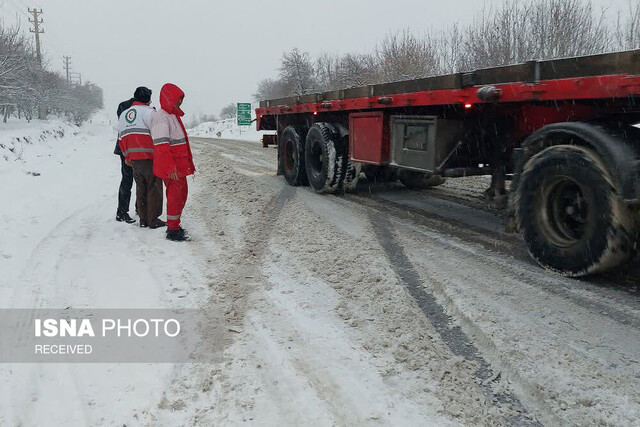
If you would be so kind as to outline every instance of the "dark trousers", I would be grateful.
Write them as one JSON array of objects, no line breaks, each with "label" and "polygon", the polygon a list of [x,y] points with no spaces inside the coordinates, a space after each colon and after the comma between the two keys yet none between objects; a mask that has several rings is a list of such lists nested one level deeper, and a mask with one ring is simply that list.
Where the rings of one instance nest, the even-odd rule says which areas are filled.
[{"label": "dark trousers", "polygon": [[121,161],[121,174],[122,176],[118,196],[118,205],[117,214],[123,214],[128,213],[130,205],[131,193],[132,188],[133,184],[133,172],[132,168],[126,165],[124,156],[120,154],[119,156]]},{"label": "dark trousers", "polygon": [[136,184],[136,209],[141,222],[150,224],[162,214],[163,204],[163,187],[162,180],[153,174],[153,160],[133,160],[133,174]]}]

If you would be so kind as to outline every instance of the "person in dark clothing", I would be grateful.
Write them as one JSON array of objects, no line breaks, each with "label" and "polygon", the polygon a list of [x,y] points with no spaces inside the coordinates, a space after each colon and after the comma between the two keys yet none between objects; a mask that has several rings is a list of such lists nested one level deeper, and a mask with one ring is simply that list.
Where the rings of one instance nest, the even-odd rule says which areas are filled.
[{"label": "person in dark clothing", "polygon": [[[131,217],[128,212],[130,206],[131,192],[134,180],[132,167],[126,163],[125,157],[121,150],[117,139],[115,147],[114,154],[119,156],[121,161],[121,180],[118,195],[118,206],[116,216],[118,222],[134,223],[137,221]],[[135,97],[131,99],[121,102],[117,109],[118,120],[122,113],[131,107],[135,101]]]},{"label": "person in dark clothing", "polygon": [[158,218],[162,214],[163,200],[162,192],[163,188],[162,180],[154,175],[153,171],[154,155],[154,146],[150,131],[151,121],[156,109],[150,106],[152,90],[142,87],[137,89],[134,97],[135,101],[132,107],[122,113],[118,123],[119,145],[127,163],[132,166],[134,180],[136,184],[136,209],[141,227],[148,227],[152,229],[164,227],[166,223]]}]

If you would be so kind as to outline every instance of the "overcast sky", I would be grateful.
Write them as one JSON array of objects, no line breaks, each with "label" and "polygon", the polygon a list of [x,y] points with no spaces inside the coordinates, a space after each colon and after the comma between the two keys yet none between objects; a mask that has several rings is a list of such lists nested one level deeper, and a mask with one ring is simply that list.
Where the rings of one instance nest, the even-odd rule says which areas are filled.
[{"label": "overcast sky", "polygon": [[[145,84],[154,90],[154,102],[157,106],[157,95],[163,83],[172,82],[181,86],[186,93],[184,108],[188,117],[193,113],[218,113],[223,106],[230,102],[250,101],[258,80],[276,75],[282,51],[297,47],[314,55],[323,52],[367,52],[388,32],[406,28],[420,32],[432,27],[438,28],[455,22],[468,23],[483,6],[482,0],[317,0],[236,0],[232,1],[184,0],[0,0],[0,16],[8,23],[20,17],[23,28],[28,31],[26,6],[42,7],[45,33],[42,37],[43,50],[52,70],[62,71],[63,55],[71,55],[73,71],[82,73],[83,80],[92,80],[105,90],[105,107],[115,111],[119,101],[130,98],[136,86]],[[596,5],[624,9],[629,0],[597,0]]]}]

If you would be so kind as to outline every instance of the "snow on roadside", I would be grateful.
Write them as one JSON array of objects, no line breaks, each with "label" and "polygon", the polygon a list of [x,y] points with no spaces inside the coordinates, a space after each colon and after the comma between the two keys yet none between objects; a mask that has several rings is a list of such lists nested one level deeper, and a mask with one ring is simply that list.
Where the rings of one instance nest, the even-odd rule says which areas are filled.
[{"label": "snow on roadside", "polygon": [[[150,230],[114,221],[120,176],[120,160],[113,153],[116,134],[108,116],[99,115],[79,128],[57,120],[12,123],[0,127],[0,140],[5,146],[0,159],[0,198],[6,201],[0,214],[0,307],[5,308],[194,308],[207,292],[206,275],[215,269],[193,253],[190,246],[178,246],[164,239],[163,230]],[[6,385],[0,393],[0,425],[137,425],[136,421],[158,405],[175,374],[175,366],[169,364],[5,364],[0,367],[0,382]],[[21,150],[9,151],[9,143]]]},{"label": "snow on roadside", "polygon": [[42,157],[50,157],[53,150],[67,148],[61,142],[64,137],[76,137],[80,130],[75,126],[60,120],[34,121],[28,124],[24,121],[10,120],[7,124],[0,124],[0,173],[5,173],[11,170],[16,170],[26,173],[34,172],[28,168],[37,168],[39,161]]},{"label": "snow on roadside", "polygon": [[[212,231],[223,249],[218,263],[226,270],[216,277],[211,291],[218,299],[235,291],[229,315],[235,317],[236,341],[226,350],[224,364],[203,371],[197,367],[185,370],[167,395],[168,404],[180,402],[187,419],[201,425],[234,425],[245,423],[252,425],[500,425],[514,413],[508,405],[496,407],[477,383],[475,363],[455,357],[426,320],[405,289],[401,286],[372,234],[368,218],[339,201],[292,188],[273,176],[275,171],[257,167],[247,171],[235,158],[224,156],[226,149],[241,150],[231,144],[212,144],[203,142],[194,144],[194,152],[201,160],[198,182],[212,183],[204,194],[195,194],[192,203],[202,205]],[[151,415],[167,426],[176,424],[178,414],[155,410]],[[217,404],[207,405],[192,391],[201,389]],[[245,225],[231,234],[229,224],[237,222],[240,215]],[[275,151],[259,151],[273,157]]]},{"label": "snow on roadside", "polygon": [[[5,238],[0,241],[0,260],[14,263],[4,278],[12,280],[19,270],[15,263],[25,259],[42,238],[55,229],[55,225],[76,212],[84,200],[93,198],[87,192],[109,179],[113,179],[116,171],[115,156],[111,155],[112,165],[99,164],[97,168],[86,170],[83,166],[95,160],[98,149],[109,155],[115,142],[115,130],[103,121],[101,116],[79,128],[60,120],[34,121],[30,123],[14,121],[0,127],[0,179],[10,185],[3,185],[0,189],[0,198],[10,201],[3,209],[0,228]],[[92,159],[85,158],[87,149],[91,150]]]},{"label": "snow on roadside", "polygon": [[[254,123],[250,126],[238,126],[235,117],[231,119],[226,119],[213,122],[205,122],[189,130],[189,136],[196,137],[218,138],[234,140],[240,140],[256,142],[260,142],[260,140],[264,134],[271,134],[274,132],[266,131],[257,131]],[[217,136],[219,132],[221,136]]]}]

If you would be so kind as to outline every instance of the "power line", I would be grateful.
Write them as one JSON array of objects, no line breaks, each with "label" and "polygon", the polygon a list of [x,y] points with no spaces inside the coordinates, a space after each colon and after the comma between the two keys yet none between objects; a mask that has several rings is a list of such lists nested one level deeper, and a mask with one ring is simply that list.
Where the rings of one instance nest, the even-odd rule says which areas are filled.
[{"label": "power line", "polygon": [[[17,19],[19,14],[23,17],[29,18],[31,16],[26,13],[22,7],[17,5],[14,1],[15,0],[9,0],[9,3],[5,3],[4,0],[1,5],[9,5],[13,7],[13,9],[16,13],[16,14]],[[18,21],[18,25],[20,23],[19,19]]]},{"label": "power line", "polygon": [[[44,47],[48,46],[55,53],[57,57],[62,56],[64,57],[63,52],[68,49],[61,49],[60,46],[65,45],[59,43],[60,40],[55,29],[51,27],[51,23],[48,19],[47,34],[46,40],[42,40],[39,35],[44,33],[44,29],[39,26],[44,22],[40,16],[43,13],[38,0],[29,0],[37,6],[33,11],[24,0],[0,0],[0,7],[4,4],[8,6],[22,17],[26,17],[31,24],[38,27],[37,34],[35,28],[30,29],[30,33],[35,33],[36,49],[39,63],[42,65],[43,60],[46,53]],[[69,66],[69,70],[64,69],[69,75],[66,80],[71,84],[71,69]],[[77,81],[82,81],[78,77]],[[24,7],[20,6],[21,3]],[[25,12],[26,9],[29,13]]]},{"label": "power line", "polygon": [[[29,7],[29,5],[23,0],[17,0],[21,2],[19,3],[23,3],[21,4],[28,9]],[[40,7],[39,2],[36,1],[38,7],[39,5]]]},{"label": "power line", "polygon": [[[63,55],[64,52],[68,52],[68,47],[62,49],[63,46],[65,46],[65,43],[60,43],[60,40],[65,38],[58,37],[59,35],[56,30],[52,23],[51,19],[48,19],[47,32],[46,42],[52,50],[56,53],[58,57]],[[37,7],[41,9],[39,1],[35,0],[30,0],[30,2],[35,3]],[[22,0],[18,0],[28,8],[29,8],[26,3],[26,2]],[[11,1],[17,1],[13,0]]]}]

